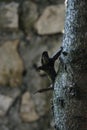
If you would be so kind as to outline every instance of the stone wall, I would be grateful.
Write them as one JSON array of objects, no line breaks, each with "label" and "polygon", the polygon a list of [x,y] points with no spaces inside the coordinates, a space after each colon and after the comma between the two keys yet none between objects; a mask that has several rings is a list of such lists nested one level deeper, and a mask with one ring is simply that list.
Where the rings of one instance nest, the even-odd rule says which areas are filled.
[{"label": "stone wall", "polygon": [[[34,94],[37,90],[45,87],[49,87],[51,83],[48,78],[46,74],[43,72],[38,72],[35,66],[39,66],[41,61],[41,56],[42,52],[46,50],[48,51],[50,56],[54,53],[60,48],[62,40],[62,36],[64,25],[64,17],[65,13],[64,4],[64,0],[8,0],[0,0],[0,130],[54,130],[55,125],[53,121],[52,113],[51,109],[52,105],[52,92],[53,91],[40,94],[39,93],[35,94]],[[58,66],[58,61],[57,64]]]}]

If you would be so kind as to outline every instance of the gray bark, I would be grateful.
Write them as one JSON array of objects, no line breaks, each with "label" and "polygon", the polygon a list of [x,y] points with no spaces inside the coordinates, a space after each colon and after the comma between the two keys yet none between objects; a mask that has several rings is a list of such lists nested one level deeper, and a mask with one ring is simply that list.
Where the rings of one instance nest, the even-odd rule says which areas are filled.
[{"label": "gray bark", "polygon": [[68,0],[67,5],[66,12],[66,16],[64,33],[63,42],[62,47],[63,45],[63,51],[60,57],[60,63],[58,72],[54,85],[54,89],[53,102],[54,108],[53,110],[54,114],[54,118],[55,122],[56,130],[87,130],[87,42],[87,0]]}]

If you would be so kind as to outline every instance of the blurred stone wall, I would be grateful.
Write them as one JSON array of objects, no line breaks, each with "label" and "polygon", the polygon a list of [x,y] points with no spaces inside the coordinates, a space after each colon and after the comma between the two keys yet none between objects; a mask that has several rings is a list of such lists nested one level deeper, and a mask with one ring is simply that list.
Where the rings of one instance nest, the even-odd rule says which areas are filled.
[{"label": "blurred stone wall", "polygon": [[[35,67],[40,65],[41,55],[44,50],[48,51],[50,56],[51,56],[60,48],[62,40],[62,36],[64,25],[65,9],[64,4],[64,0],[0,0],[0,130],[54,130],[55,125],[53,121],[52,110],[51,112],[52,104],[52,92],[53,91],[40,94],[39,93],[35,94],[33,93],[37,91],[37,90],[45,87],[49,87],[51,83],[48,78],[44,72],[38,72]],[[55,69],[58,69],[58,64],[57,62],[57,68]]]}]

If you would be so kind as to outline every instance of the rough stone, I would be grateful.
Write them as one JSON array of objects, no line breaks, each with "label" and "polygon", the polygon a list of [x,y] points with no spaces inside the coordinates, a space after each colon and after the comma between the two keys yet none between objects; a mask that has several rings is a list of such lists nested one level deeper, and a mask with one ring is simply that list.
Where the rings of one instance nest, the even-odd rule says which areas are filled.
[{"label": "rough stone", "polygon": [[20,113],[21,119],[25,122],[31,122],[35,121],[39,119],[39,117],[35,109],[35,106],[32,98],[30,94],[31,93],[26,92],[23,96],[22,99],[21,108],[20,109]]},{"label": "rough stone", "polygon": [[57,32],[62,32],[64,28],[64,21],[65,9],[63,4],[61,4],[56,6],[49,6],[45,9],[43,13],[40,17],[35,24],[35,26],[34,26],[38,34],[43,35],[50,34],[59,33]]},{"label": "rough stone", "polygon": [[19,12],[18,10],[19,14],[19,28],[25,33],[23,34],[27,34],[32,28],[38,16],[37,10],[37,6],[34,2],[27,0],[26,0],[22,2],[19,7]]},{"label": "rough stone", "polygon": [[8,85],[13,87],[20,86],[22,82],[22,75],[24,68],[23,62],[21,58],[18,53],[17,48],[18,50],[19,40],[15,40],[13,41],[9,41],[0,46],[0,85]]},{"label": "rough stone", "polygon": [[13,100],[14,99],[8,96],[2,95],[0,93],[0,114],[1,118],[2,116],[6,116],[5,115],[12,104]]},{"label": "rough stone", "polygon": [[9,128],[6,128],[8,127],[4,125],[0,125],[0,130],[9,130]]},{"label": "rough stone", "polygon": [[18,27],[18,13],[17,15],[18,9],[18,3],[14,2],[10,2],[12,3],[4,4],[5,3],[1,4],[0,11],[0,28],[3,28],[16,29],[17,31]]}]

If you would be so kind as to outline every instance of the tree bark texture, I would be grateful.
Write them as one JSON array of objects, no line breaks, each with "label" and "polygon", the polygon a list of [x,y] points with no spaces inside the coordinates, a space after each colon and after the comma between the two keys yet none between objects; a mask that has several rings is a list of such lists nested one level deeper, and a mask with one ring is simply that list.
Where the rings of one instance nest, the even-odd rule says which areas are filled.
[{"label": "tree bark texture", "polygon": [[62,53],[60,57],[60,63],[58,72],[54,85],[53,104],[54,108],[53,110],[56,130],[87,130],[87,0],[68,0],[67,3],[66,11],[65,26],[64,32],[63,43],[62,45],[63,49]]}]

